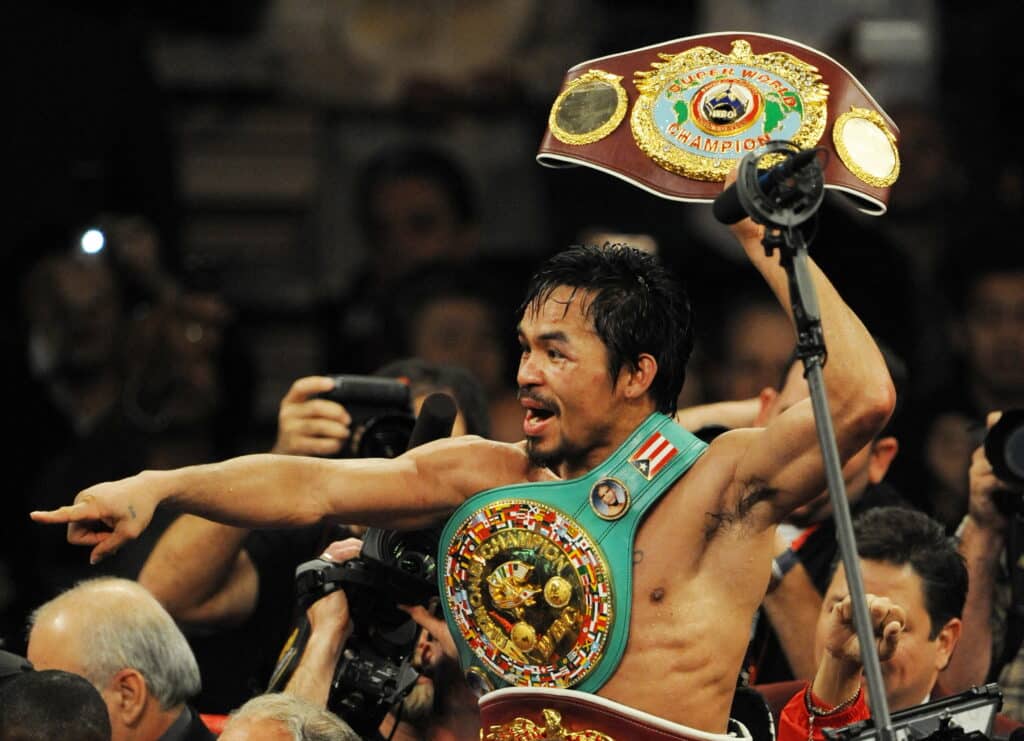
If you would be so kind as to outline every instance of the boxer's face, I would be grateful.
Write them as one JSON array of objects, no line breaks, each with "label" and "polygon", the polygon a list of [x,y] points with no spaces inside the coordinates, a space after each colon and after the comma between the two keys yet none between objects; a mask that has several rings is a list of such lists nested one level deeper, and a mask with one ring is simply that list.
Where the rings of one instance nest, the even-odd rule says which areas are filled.
[{"label": "boxer's face", "polygon": [[517,379],[520,399],[525,411],[523,427],[529,452],[535,463],[552,467],[564,464],[587,467],[593,453],[611,444],[613,423],[623,395],[609,375],[607,349],[596,333],[591,318],[584,313],[591,295],[568,287],[557,287],[545,301],[526,310],[519,325],[519,339],[522,351]]}]

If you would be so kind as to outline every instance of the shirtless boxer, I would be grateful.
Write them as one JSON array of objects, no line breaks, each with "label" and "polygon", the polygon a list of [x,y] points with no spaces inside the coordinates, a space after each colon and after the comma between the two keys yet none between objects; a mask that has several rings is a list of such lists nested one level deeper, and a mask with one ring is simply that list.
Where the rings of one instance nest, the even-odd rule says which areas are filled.
[{"label": "shirtless boxer", "polygon": [[[514,445],[472,437],[438,440],[387,460],[255,455],[168,471],[151,471],[84,489],[70,506],[31,515],[39,523],[69,523],[69,541],[92,547],[93,562],[113,552],[143,531],[160,503],[216,520],[251,527],[307,525],[327,516],[384,528],[416,528],[443,523],[470,498],[498,487],[548,481],[533,489],[563,497],[566,510],[588,519],[589,481],[575,494],[560,483],[587,476],[617,456],[636,470],[632,503],[621,521],[606,523],[608,533],[642,510],[621,542],[601,541],[607,531],[582,539],[609,553],[590,562],[608,573],[563,587],[576,604],[598,605],[602,582],[617,588],[631,578],[626,609],[600,613],[597,628],[586,614],[568,613],[561,591],[526,593],[506,611],[491,600],[474,613],[449,576],[460,546],[441,543],[441,557],[451,556],[440,577],[454,633],[487,686],[535,683],[543,657],[572,681],[552,684],[577,688],[669,722],[716,735],[727,732],[729,711],[753,616],[768,584],[776,523],[824,490],[826,481],[810,400],[800,401],[763,428],[726,431],[707,447],[671,422],[693,338],[687,298],[671,275],[651,256],[626,248],[573,248],[555,256],[537,272],[529,288],[518,328],[522,352],[518,374],[525,441]],[[828,359],[824,376],[839,455],[844,462],[872,439],[892,412],[895,394],[883,360],[867,330],[812,261]],[[577,655],[515,630],[547,598],[572,630],[588,636],[585,663],[569,666]],[[731,227],[747,255],[788,311],[786,272],[762,249],[762,229],[748,219]],[[687,461],[684,467],[669,470],[670,482],[657,481],[666,459],[633,444],[641,430],[644,446],[661,435],[668,440],[672,459]],[[509,646],[488,633],[489,645],[462,631],[474,617],[508,627]],[[462,508],[445,532],[466,541]],[[514,664],[506,670],[494,668],[495,648]],[[661,489],[641,500],[635,480]],[[556,512],[555,519],[572,531],[572,518]],[[521,529],[544,527],[524,518]],[[553,512],[550,502],[531,511]],[[510,579],[519,564],[508,559]],[[551,639],[564,638],[564,625]]]}]

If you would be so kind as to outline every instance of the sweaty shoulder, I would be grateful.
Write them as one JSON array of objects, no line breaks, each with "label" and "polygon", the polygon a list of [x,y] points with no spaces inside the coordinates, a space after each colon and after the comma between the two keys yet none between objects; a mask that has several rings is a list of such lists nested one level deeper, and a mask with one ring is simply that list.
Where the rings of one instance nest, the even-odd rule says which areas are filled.
[{"label": "sweaty shoulder", "polygon": [[525,448],[525,442],[517,443],[500,442],[473,435],[467,435],[435,441],[419,447],[406,455],[417,461],[417,466],[423,469],[428,468],[440,478],[445,478],[455,484],[463,499],[491,488],[519,483],[552,480],[557,478],[549,469],[535,467],[530,461]]}]

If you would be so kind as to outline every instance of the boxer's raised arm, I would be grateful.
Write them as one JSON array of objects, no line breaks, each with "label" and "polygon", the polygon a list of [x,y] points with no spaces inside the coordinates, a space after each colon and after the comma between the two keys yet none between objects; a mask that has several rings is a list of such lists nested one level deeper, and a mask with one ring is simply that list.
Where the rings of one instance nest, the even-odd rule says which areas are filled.
[{"label": "boxer's raised arm", "polygon": [[[822,373],[839,456],[843,463],[869,443],[883,427],[895,405],[895,390],[884,360],[870,333],[821,270],[808,258],[807,263],[817,300],[827,357]],[[754,434],[748,436],[749,445],[736,470],[734,491],[738,497],[755,497],[748,507],[740,507],[766,527],[782,520],[790,511],[820,494],[826,487],[826,475],[810,398],[796,404]],[[766,257],[762,242],[763,228],[745,219],[731,228],[752,264],[762,275],[784,309],[793,317],[788,279],[777,252]]]}]

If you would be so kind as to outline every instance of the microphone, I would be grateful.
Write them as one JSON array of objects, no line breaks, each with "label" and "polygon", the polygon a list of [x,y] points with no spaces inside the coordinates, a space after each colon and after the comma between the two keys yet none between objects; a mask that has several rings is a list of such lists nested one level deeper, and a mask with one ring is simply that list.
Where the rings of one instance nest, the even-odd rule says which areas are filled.
[{"label": "microphone", "polygon": [[[762,193],[768,194],[779,184],[784,182],[816,159],[817,149],[806,149],[799,151],[778,164],[760,173],[757,177],[757,184]],[[713,215],[719,222],[727,225],[736,223],[749,215],[741,202],[737,188],[737,180],[716,197],[712,204]]]},{"label": "microphone", "polygon": [[441,392],[435,392],[426,397],[416,420],[407,446],[407,450],[428,442],[450,436],[457,413],[456,405],[449,394]]}]

